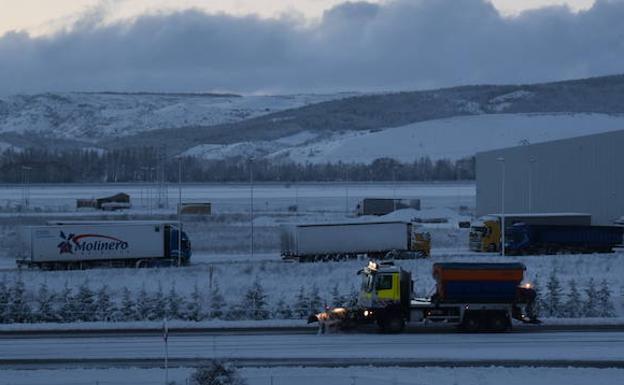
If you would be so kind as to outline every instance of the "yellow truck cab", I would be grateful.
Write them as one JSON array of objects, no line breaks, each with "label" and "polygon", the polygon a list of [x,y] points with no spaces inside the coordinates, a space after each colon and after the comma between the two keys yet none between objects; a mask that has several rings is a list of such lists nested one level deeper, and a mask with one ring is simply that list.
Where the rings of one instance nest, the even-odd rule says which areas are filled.
[{"label": "yellow truck cab", "polygon": [[477,221],[472,223],[470,228],[469,241],[470,250],[478,252],[496,252],[500,250],[500,242],[501,236],[500,221],[498,217],[488,217],[490,216],[481,218]]},{"label": "yellow truck cab", "polygon": [[362,316],[367,319],[375,320],[383,330],[394,331],[401,331],[405,325],[405,320],[408,316],[409,307],[412,290],[411,274],[390,262],[371,262],[366,267],[357,273],[363,276],[357,305],[364,310]]}]

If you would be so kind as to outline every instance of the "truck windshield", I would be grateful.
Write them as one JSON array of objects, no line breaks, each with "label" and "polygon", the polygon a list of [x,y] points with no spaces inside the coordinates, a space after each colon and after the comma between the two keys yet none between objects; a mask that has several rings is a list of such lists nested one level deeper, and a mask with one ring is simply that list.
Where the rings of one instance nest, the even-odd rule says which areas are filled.
[{"label": "truck windshield", "polygon": [[392,289],[392,275],[388,274],[377,275],[376,285],[375,286],[376,290],[387,290]]}]

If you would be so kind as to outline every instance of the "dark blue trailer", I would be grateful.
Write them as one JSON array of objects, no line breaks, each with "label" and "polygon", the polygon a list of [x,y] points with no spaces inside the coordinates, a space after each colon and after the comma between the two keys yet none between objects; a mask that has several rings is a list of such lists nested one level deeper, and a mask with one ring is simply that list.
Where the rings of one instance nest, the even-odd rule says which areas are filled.
[{"label": "dark blue trailer", "polygon": [[517,223],[508,229],[506,235],[506,253],[512,255],[550,254],[565,253],[574,253],[613,252],[613,248],[623,243],[624,226],[568,226],[546,225],[530,225],[523,223]]}]

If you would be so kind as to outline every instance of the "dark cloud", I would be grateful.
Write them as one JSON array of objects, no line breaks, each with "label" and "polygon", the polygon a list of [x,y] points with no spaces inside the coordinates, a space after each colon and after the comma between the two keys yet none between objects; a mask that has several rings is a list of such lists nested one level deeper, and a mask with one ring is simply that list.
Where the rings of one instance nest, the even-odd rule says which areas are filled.
[{"label": "dark cloud", "polygon": [[600,0],[589,10],[575,13],[564,7],[552,7],[526,12],[514,18],[503,18],[490,3],[482,0],[396,0],[379,5],[363,2],[345,3],[325,12],[321,21],[311,26],[296,18],[262,19],[254,16],[238,17],[222,14],[207,14],[194,10],[170,14],[145,15],[132,20],[103,26],[97,15],[89,14],[68,30],[47,37],[32,37],[24,33],[12,32],[0,37],[0,93],[10,93],[73,90],[105,90],[282,92],[427,88],[460,84],[546,81],[624,72],[624,1]]}]

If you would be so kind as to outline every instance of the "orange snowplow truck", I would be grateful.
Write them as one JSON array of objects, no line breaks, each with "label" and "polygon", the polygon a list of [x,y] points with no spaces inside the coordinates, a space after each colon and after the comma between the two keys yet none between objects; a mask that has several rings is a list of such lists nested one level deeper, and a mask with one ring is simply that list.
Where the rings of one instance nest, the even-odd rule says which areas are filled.
[{"label": "orange snowplow truck", "polygon": [[436,292],[429,298],[414,298],[412,294],[413,284],[410,273],[390,262],[379,263],[370,262],[368,266],[358,272],[362,277],[362,283],[356,306],[350,307],[337,307],[309,317],[310,322],[319,322],[322,330],[331,327],[339,329],[351,328],[366,324],[377,324],[384,332],[401,332],[407,325],[414,326],[430,323],[439,323],[455,325],[462,331],[503,331],[511,329],[513,319],[526,323],[539,323],[533,311],[536,294],[530,283],[524,281],[525,265],[518,263],[433,263],[433,276],[436,281]]}]

